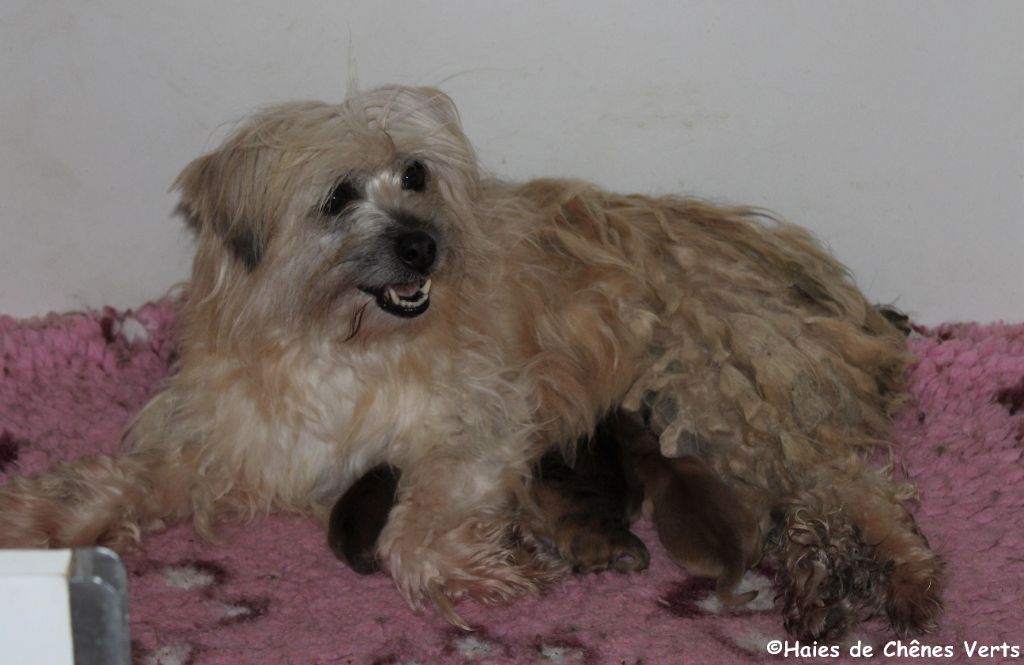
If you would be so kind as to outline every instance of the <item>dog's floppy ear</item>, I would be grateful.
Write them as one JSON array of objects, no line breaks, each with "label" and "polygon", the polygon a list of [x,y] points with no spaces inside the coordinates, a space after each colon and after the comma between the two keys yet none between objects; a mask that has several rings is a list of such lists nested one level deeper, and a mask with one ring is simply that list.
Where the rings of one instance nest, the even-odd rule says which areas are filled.
[{"label": "dog's floppy ear", "polygon": [[260,148],[240,145],[237,140],[229,140],[224,146],[191,162],[176,179],[174,186],[181,194],[182,206],[198,231],[208,229],[218,236],[234,257],[251,273],[260,265],[266,247],[269,222],[263,200]]}]

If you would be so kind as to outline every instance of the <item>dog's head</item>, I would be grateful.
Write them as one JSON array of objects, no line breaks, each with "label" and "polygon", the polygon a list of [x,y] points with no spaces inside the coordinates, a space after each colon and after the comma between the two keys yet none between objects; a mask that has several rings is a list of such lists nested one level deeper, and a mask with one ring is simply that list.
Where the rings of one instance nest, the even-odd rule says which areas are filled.
[{"label": "dog's head", "polygon": [[392,327],[425,314],[434,300],[458,281],[468,237],[474,233],[472,207],[479,185],[475,156],[460,127],[456,108],[445,94],[428,88],[384,87],[351,96],[343,104],[291,103],[260,111],[238,128],[218,149],[192,162],[176,180],[184,206],[200,236],[189,295],[193,303],[213,302],[219,318],[231,317],[238,325],[258,325],[273,321],[350,323],[353,335],[370,315],[378,328]]}]

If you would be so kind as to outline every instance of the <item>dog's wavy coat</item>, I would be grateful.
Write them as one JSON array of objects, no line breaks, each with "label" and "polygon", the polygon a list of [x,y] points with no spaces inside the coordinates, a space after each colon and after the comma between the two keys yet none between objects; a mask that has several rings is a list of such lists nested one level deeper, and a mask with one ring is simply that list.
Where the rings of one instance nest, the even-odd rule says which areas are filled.
[{"label": "dog's wavy coat", "polygon": [[433,89],[389,87],[356,94],[340,105],[294,102],[257,113],[217,149],[189,165],[176,182],[199,237],[181,325],[180,369],[130,426],[122,456],[75,461],[37,479],[16,479],[0,491],[0,544],[7,546],[130,545],[142,532],[191,515],[199,532],[211,537],[217,521],[283,509],[325,517],[331,502],[363,472],[385,461],[403,469],[397,502],[379,542],[379,557],[414,607],[430,599],[457,622],[449,601],[465,596],[496,602],[539,588],[555,573],[519,550],[511,526],[528,523],[530,467],[548,447],[586,436],[612,407],[649,408],[666,453],[695,455],[709,464],[760,517],[765,541],[782,559],[781,595],[788,628],[803,636],[834,635],[866,612],[884,611],[900,633],[932,629],[941,609],[942,566],[901,504],[913,491],[864,461],[865,448],[883,442],[908,359],[901,336],[861,295],[838,264],[798,227],[763,221],[750,209],[719,207],[688,199],[617,195],[575,181],[541,180],[515,185],[483,180],[450,99]]}]

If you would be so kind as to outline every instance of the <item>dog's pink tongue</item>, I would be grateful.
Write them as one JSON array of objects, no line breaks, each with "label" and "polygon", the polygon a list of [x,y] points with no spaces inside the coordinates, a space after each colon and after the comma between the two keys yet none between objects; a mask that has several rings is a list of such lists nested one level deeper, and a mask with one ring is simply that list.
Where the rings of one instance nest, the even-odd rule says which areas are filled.
[{"label": "dog's pink tongue", "polygon": [[395,285],[392,287],[397,294],[404,297],[410,297],[414,295],[418,292],[420,287],[416,284],[409,284]]}]

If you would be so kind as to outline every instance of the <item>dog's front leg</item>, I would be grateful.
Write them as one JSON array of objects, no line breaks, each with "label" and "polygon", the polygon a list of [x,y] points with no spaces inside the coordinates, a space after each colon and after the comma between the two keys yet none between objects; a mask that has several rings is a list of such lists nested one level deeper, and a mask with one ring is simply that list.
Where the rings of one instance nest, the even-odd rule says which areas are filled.
[{"label": "dog's front leg", "polygon": [[177,451],[151,449],[127,453],[117,457],[100,455],[62,463],[48,473],[36,478],[14,478],[0,489],[0,548],[52,548],[100,545],[123,551],[138,543],[142,533],[185,518],[191,511],[190,494],[194,468],[192,458]]},{"label": "dog's front leg", "polygon": [[469,629],[453,608],[453,602],[465,597],[491,604],[503,602],[538,589],[544,584],[544,572],[517,560],[511,521],[518,492],[522,492],[529,474],[529,468],[487,459],[436,455],[405,466],[398,490],[397,502],[378,541],[378,557],[393,578],[398,589],[414,609],[421,610],[429,600],[453,625]]}]

